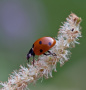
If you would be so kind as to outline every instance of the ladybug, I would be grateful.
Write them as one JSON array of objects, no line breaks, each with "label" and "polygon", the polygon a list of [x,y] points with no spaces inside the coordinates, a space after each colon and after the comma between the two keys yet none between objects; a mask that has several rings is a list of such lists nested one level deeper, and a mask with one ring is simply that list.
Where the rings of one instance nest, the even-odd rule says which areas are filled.
[{"label": "ladybug", "polygon": [[[32,55],[33,57],[33,66],[34,64],[34,56],[37,55],[43,55],[41,54],[48,55],[57,55],[54,53],[52,53],[48,50],[51,48],[56,44],[56,40],[54,38],[50,37],[43,37],[35,41],[33,45],[32,46],[32,47],[29,51],[27,55],[27,59],[29,63],[29,59]],[[44,52],[49,52],[47,54]]]}]

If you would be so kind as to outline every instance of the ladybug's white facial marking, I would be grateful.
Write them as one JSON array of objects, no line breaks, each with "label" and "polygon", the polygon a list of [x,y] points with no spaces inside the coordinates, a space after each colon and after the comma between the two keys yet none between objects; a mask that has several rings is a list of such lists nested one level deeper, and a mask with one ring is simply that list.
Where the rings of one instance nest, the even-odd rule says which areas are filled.
[{"label": "ladybug's white facial marking", "polygon": [[27,54],[27,61],[31,56],[31,54]]},{"label": "ladybug's white facial marking", "polygon": [[29,54],[29,57],[31,57],[31,54]]}]

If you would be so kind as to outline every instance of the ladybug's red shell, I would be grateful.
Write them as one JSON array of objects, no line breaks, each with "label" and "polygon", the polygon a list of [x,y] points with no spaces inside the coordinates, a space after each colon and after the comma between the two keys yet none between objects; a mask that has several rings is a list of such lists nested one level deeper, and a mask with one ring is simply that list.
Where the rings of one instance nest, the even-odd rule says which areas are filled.
[{"label": "ladybug's red shell", "polygon": [[40,55],[46,52],[47,51],[56,44],[56,40],[54,38],[48,37],[43,37],[35,41],[35,43],[33,45],[33,50],[35,54],[36,55]]}]

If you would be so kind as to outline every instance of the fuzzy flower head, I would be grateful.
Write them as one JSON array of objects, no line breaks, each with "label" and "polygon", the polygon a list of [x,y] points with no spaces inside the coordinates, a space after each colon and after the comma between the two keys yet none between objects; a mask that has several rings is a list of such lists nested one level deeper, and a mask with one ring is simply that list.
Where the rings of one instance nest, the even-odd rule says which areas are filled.
[{"label": "fuzzy flower head", "polygon": [[80,43],[76,41],[80,40],[77,38],[81,37],[81,30],[80,32],[81,27],[80,26],[81,18],[80,18],[73,13],[71,13],[67,19],[66,17],[66,23],[65,21],[61,27],[60,27],[57,37],[54,39],[56,39],[56,43],[50,50],[50,52],[55,53],[55,55],[46,55],[48,56],[43,55],[39,56],[37,60],[36,59],[33,67],[33,64],[27,64],[27,67],[25,67],[21,65],[19,70],[18,71],[14,71],[12,75],[9,76],[11,77],[9,77],[7,82],[1,83],[0,83],[3,87],[0,90],[26,90],[28,85],[31,83],[36,83],[37,80],[44,77],[47,78],[52,77],[52,71],[54,70],[56,73],[56,67],[57,63],[60,63],[61,66],[64,65],[65,62],[69,60],[71,53],[69,49],[70,48],[71,48],[75,47],[75,43],[79,44]]}]

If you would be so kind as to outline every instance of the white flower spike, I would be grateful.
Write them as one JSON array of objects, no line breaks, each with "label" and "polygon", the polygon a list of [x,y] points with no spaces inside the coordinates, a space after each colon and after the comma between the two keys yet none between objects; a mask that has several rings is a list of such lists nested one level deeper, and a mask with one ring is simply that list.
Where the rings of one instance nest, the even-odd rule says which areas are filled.
[{"label": "white flower spike", "polygon": [[68,48],[72,48],[75,47],[75,43],[78,44],[80,43],[76,42],[79,40],[78,37],[81,37],[81,30],[80,32],[81,27],[80,26],[81,18],[80,18],[73,13],[71,13],[68,18],[66,18],[67,21],[62,24],[64,25],[60,27],[58,34],[56,38],[56,43],[53,48],[51,48],[50,52],[54,53],[57,55],[55,56],[49,55],[47,56],[43,55],[39,56],[37,62],[35,59],[34,65],[34,67],[32,63],[32,65],[27,64],[27,67],[20,66],[20,68],[17,73],[15,70],[14,73],[9,77],[7,82],[2,83],[2,82],[0,83],[3,87],[0,90],[26,90],[26,89],[28,90],[27,86],[31,83],[36,83],[37,80],[44,77],[47,78],[52,77],[52,71],[54,70],[56,73],[56,64],[59,63],[60,63],[61,66],[64,65],[65,62],[69,60],[71,53],[69,49],[68,51]]}]

